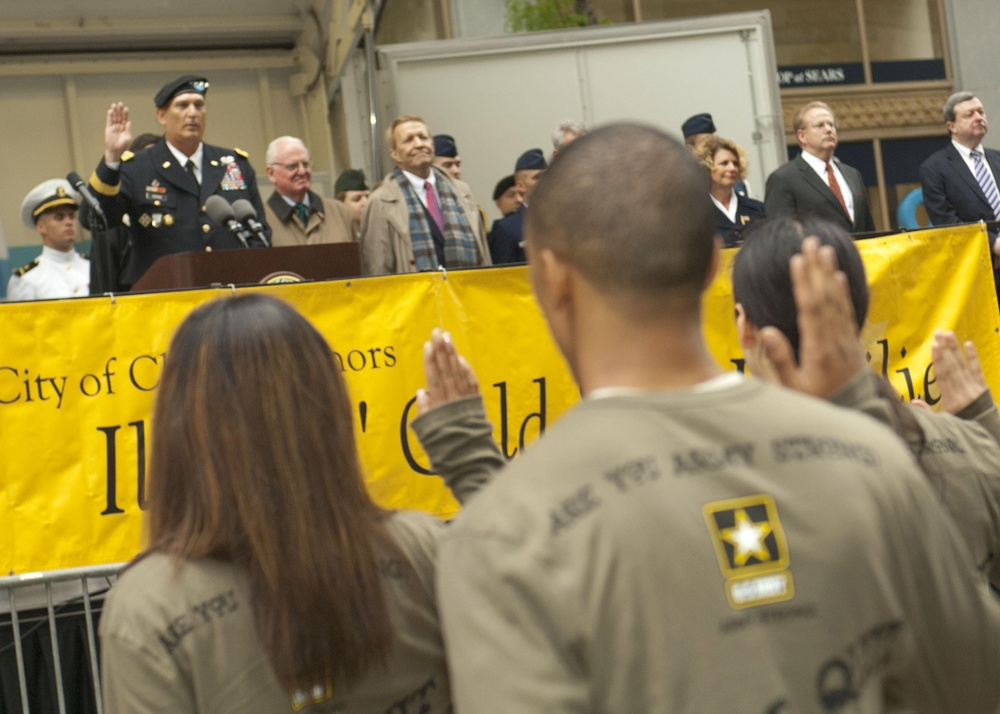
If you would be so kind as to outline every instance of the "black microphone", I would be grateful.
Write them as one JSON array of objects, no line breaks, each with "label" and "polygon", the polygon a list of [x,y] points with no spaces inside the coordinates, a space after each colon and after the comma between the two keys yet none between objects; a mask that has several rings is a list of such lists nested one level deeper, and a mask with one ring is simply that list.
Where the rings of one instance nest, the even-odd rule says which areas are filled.
[{"label": "black microphone", "polygon": [[249,247],[248,240],[252,235],[241,223],[236,220],[232,205],[222,197],[218,195],[212,195],[205,201],[205,211],[212,220],[218,224],[225,227],[240,240],[244,247]]},{"label": "black microphone", "polygon": [[95,215],[98,218],[102,228],[106,230],[109,228],[107,219],[99,203],[91,193],[87,185],[77,172],[70,172],[65,179],[79,192]]},{"label": "black microphone", "polygon": [[232,205],[236,219],[249,227],[256,237],[262,242],[265,247],[271,247],[267,238],[265,226],[257,220],[257,213],[251,202],[246,199],[237,199]]}]

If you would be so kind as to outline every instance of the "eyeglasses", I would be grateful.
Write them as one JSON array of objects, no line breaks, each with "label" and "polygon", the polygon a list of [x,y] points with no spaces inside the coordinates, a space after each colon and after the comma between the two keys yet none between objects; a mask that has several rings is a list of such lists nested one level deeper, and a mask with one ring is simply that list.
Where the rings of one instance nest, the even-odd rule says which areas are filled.
[{"label": "eyeglasses", "polygon": [[311,162],[307,160],[303,160],[295,163],[272,163],[271,166],[280,166],[290,173],[296,171],[300,166],[304,170],[309,170],[311,166]]}]

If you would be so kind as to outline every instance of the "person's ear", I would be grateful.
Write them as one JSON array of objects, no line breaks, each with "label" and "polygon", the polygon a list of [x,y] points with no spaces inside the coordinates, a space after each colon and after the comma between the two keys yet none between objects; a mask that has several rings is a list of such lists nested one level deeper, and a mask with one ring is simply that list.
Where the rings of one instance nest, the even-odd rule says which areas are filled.
[{"label": "person's ear", "polygon": [[736,303],[735,307],[736,313],[736,326],[740,345],[744,352],[757,346],[758,339],[758,330],[748,320],[744,309],[741,303]]}]

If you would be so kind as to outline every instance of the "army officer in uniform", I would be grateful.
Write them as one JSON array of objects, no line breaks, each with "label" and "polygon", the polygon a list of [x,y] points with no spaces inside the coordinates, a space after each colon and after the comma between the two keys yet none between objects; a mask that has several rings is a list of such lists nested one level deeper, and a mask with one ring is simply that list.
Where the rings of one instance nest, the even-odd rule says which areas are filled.
[{"label": "army officer in uniform", "polygon": [[39,233],[43,244],[42,253],[30,263],[14,271],[8,283],[7,301],[17,301],[78,297],[89,295],[90,264],[88,259],[75,251],[74,244],[77,234],[77,212],[81,197],[65,179],[51,179],[40,184],[29,192],[22,203],[21,216],[25,225]]},{"label": "army officer in uniform", "polygon": [[248,199],[254,206],[260,221],[264,223],[264,209],[257,190],[255,174],[246,153],[239,149],[226,149],[202,142],[206,121],[206,94],[209,84],[204,77],[185,75],[165,85],[155,96],[157,121],[164,127],[164,137],[150,148],[134,154],[126,149],[132,139],[128,108],[119,102],[112,104],[107,113],[104,157],[89,181],[111,226],[119,225],[125,217],[129,226],[133,257],[126,271],[125,282],[132,284],[161,256],[190,251],[239,248],[243,245],[228,229],[213,222],[203,210],[208,196],[221,195],[230,203],[238,199]]}]

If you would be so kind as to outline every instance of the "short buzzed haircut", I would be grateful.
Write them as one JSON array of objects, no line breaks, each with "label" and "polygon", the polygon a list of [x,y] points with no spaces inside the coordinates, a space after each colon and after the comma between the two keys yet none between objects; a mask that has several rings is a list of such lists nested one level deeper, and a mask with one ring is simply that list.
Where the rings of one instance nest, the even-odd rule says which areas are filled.
[{"label": "short buzzed haircut", "polygon": [[645,299],[698,298],[705,285],[712,263],[714,237],[708,176],[684,145],[654,127],[625,123],[605,126],[570,144],[541,178],[532,195],[531,208],[525,213],[525,228],[531,250],[549,248],[574,267],[588,282],[605,292]]},{"label": "short buzzed haircut", "polygon": [[806,104],[798,110],[794,118],[793,123],[794,131],[797,132],[806,128],[804,122],[805,114],[812,109],[819,108],[823,109],[834,115],[833,111],[827,103],[816,100]]},{"label": "short buzzed haircut", "polygon": [[401,115],[393,120],[390,126],[386,129],[385,134],[386,143],[390,150],[395,148],[395,137],[394,133],[396,128],[403,123],[412,122],[420,122],[426,127],[427,123],[422,117],[415,115]]},{"label": "short buzzed haircut", "polygon": [[974,93],[967,91],[958,91],[949,96],[944,105],[942,111],[945,122],[956,122],[956,117],[955,108],[957,104],[977,98]]}]

